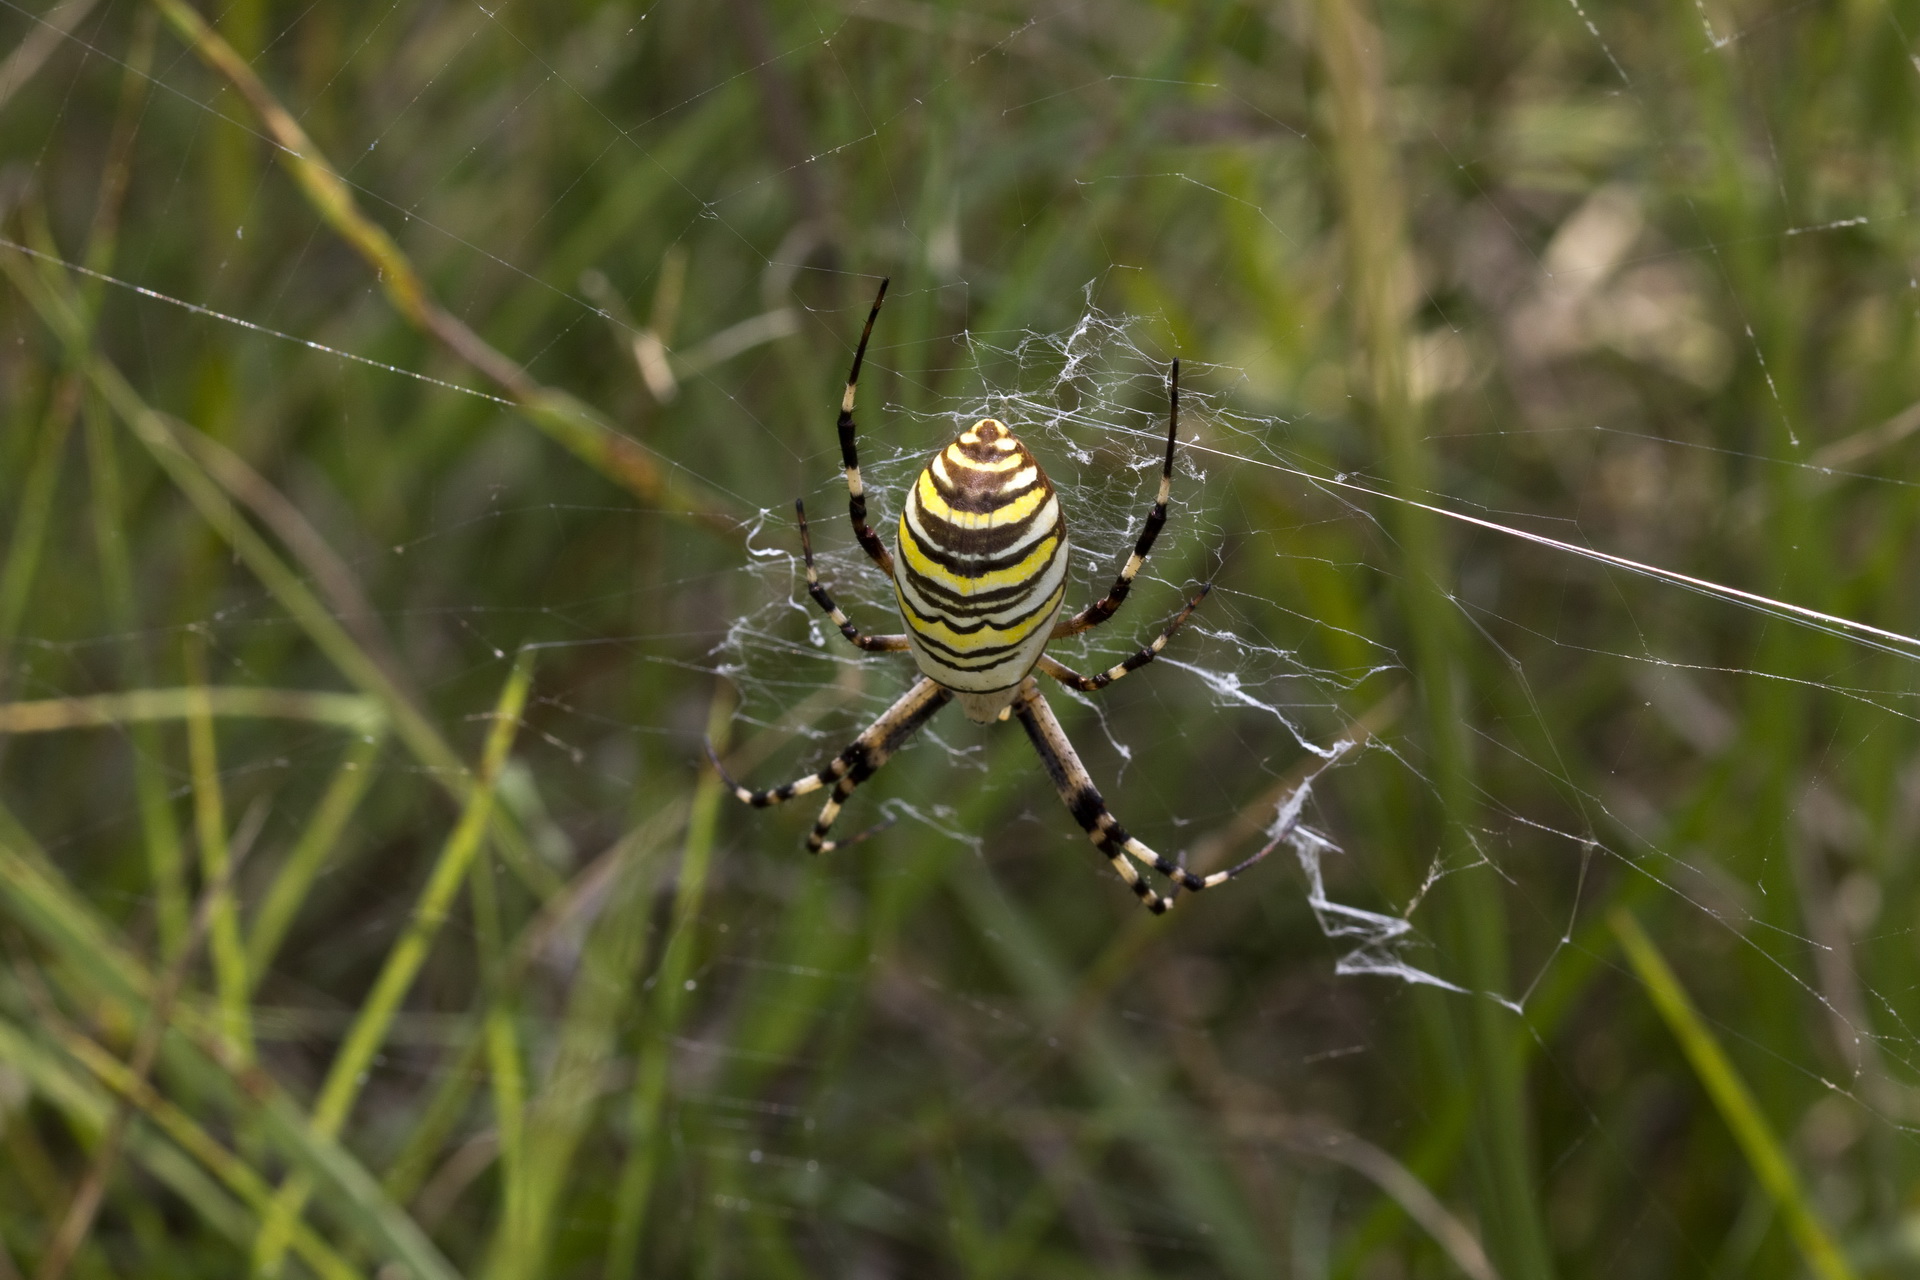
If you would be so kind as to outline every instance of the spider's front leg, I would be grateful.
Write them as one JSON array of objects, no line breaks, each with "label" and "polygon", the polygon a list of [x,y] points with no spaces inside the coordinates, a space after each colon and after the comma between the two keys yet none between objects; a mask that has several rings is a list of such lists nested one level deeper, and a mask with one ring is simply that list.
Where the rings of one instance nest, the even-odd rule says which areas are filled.
[{"label": "spider's front leg", "polygon": [[[1225,882],[1259,859],[1255,858],[1231,869],[1202,877],[1192,873],[1137,840],[1113,817],[1031,676],[1025,682],[1013,706],[1060,797],[1091,840],[1147,908],[1157,914],[1168,910],[1181,890],[1196,892]],[[1167,877],[1173,887],[1167,895],[1159,894],[1134,865],[1135,860]]]},{"label": "spider's front leg", "polygon": [[848,641],[866,652],[905,652],[911,647],[905,635],[869,635],[861,632],[837,605],[819,579],[812,552],[807,519],[803,499],[795,500],[809,595],[835,624]]},{"label": "spider's front leg", "polygon": [[857,539],[870,558],[891,578],[894,570],[892,557],[867,522],[867,507],[857,450],[857,429],[853,414],[858,380],[873,328],[887,292],[890,278],[883,278],[870,311],[850,369],[837,422],[837,432],[843,458],[844,473],[849,492],[849,516]]},{"label": "spider's front leg", "polygon": [[773,789],[756,791],[739,784],[723,768],[709,740],[706,750],[715,770],[740,801],[754,807],[769,807],[832,784],[833,790],[806,842],[809,851],[816,853],[833,850],[844,844],[826,838],[848,797],[858,785],[874,774],[922,726],[951,699],[953,694],[923,676],[902,697],[822,770]]},{"label": "spider's front leg", "polygon": [[1177,433],[1179,360],[1171,361],[1168,379],[1170,404],[1167,442],[1156,499],[1134,548],[1107,595],[1072,617],[1056,623],[1052,633],[1053,638],[1072,636],[1102,624],[1115,614],[1130,592],[1133,582],[1149,555],[1167,519]]}]

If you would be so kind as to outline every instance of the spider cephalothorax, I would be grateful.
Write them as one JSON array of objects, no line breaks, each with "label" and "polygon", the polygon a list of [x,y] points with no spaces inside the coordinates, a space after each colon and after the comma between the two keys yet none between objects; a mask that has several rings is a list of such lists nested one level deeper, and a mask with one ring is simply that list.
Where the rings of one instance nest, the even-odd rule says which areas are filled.
[{"label": "spider cephalothorax", "polygon": [[[832,791],[806,844],[815,853],[839,847],[827,836],[847,797],[947,702],[957,699],[970,719],[983,722],[1018,717],[1064,803],[1116,871],[1153,912],[1166,911],[1181,890],[1196,891],[1224,882],[1266,854],[1273,844],[1232,869],[1197,876],[1131,837],[1111,815],[1037,686],[1036,671],[1080,691],[1096,691],[1153,660],[1208,593],[1204,586],[1149,646],[1091,678],[1075,673],[1043,652],[1051,640],[1099,626],[1120,608],[1166,520],[1178,426],[1178,360],[1168,370],[1169,428],[1157,497],[1131,555],[1106,596],[1064,621],[1059,619],[1065,591],[1069,539],[1058,497],[1038,461],[1005,424],[991,418],[976,421],[929,461],[902,502],[895,560],[868,524],[853,414],[858,375],[888,285],[883,280],[853,359],[838,422],[851,522],[861,547],[892,581],[907,633],[874,637],[858,630],[818,581],[803,504],[796,502],[809,594],[852,644],[868,652],[911,652],[922,675],[904,695],[824,769],[772,790],[754,791],[726,778],[739,800],[760,808],[831,785]],[[1166,876],[1172,887],[1163,896],[1141,874],[1136,862]]]}]

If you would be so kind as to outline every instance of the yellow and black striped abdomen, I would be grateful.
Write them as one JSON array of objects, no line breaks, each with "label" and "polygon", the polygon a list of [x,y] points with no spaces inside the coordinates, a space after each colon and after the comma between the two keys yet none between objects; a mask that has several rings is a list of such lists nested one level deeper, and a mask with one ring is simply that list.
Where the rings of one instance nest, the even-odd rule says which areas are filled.
[{"label": "yellow and black striped abdomen", "polygon": [[939,453],[920,474],[902,506],[895,571],[896,594],[919,667],[925,675],[956,693],[970,718],[990,721],[1008,704],[1044,648],[1064,597],[1069,540],[1054,488],[1031,453],[1002,423],[988,418],[973,425]]}]

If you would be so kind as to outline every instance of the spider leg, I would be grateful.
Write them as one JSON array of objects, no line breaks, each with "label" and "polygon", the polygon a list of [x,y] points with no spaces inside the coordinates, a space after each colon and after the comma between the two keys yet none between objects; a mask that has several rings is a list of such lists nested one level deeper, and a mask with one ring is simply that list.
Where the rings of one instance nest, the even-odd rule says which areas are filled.
[{"label": "spider leg", "polygon": [[815,853],[833,850],[847,843],[828,840],[827,835],[851,792],[880,768],[931,717],[949,701],[953,694],[923,676],[894,704],[823,769],[776,788],[756,791],[741,785],[725,772],[709,740],[706,751],[717,773],[740,801],[754,807],[768,807],[831,785],[833,790],[806,842],[808,850]]},{"label": "spider leg", "polygon": [[[1035,683],[1029,676],[1013,706],[1060,797],[1091,840],[1147,908],[1158,915],[1169,909],[1182,889],[1193,893],[1220,884],[1259,860],[1266,851],[1229,870],[1202,877],[1191,873],[1131,836],[1112,815]],[[1173,887],[1166,896],[1158,893],[1133,864],[1134,860],[1151,867],[1170,881]]]},{"label": "spider leg", "polygon": [[894,571],[892,557],[868,523],[865,493],[857,453],[855,421],[853,415],[857,383],[872,330],[891,279],[883,278],[855,353],[845,389],[837,427],[849,497],[849,514],[856,538],[871,559],[891,578]]},{"label": "spider leg", "polygon": [[809,595],[835,624],[847,640],[863,651],[874,652],[904,652],[910,648],[906,635],[870,635],[860,632],[834,601],[819,578],[814,562],[803,499],[795,499]]},{"label": "spider leg", "polygon": [[1208,583],[1165,628],[1159,637],[1117,665],[1092,677],[1080,675],[1044,653],[1039,658],[1036,665],[1038,670],[1068,687],[1084,692],[1092,692],[1101,689],[1154,660],[1177,631],[1183,626],[1211,589]]},{"label": "spider leg", "polygon": [[1161,477],[1156,498],[1132,553],[1106,596],[1070,618],[1057,623],[1052,632],[1053,639],[1074,635],[1104,623],[1121,607],[1166,521],[1174,459],[1178,420],[1178,390],[1179,362],[1176,358],[1171,364],[1168,376],[1169,406],[1169,428]]}]

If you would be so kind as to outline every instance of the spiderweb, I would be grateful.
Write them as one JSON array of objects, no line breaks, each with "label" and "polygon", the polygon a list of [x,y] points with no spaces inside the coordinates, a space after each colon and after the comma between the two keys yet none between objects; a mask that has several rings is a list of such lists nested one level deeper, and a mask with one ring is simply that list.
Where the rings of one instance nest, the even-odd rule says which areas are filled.
[{"label": "spiderweb", "polygon": [[[969,377],[980,389],[906,412],[896,401],[867,408],[861,448],[872,522],[891,543],[899,501],[935,449],[983,416],[1007,421],[1038,456],[1063,499],[1072,545],[1070,599],[1091,600],[1102,594],[1132,546],[1157,488],[1167,426],[1167,359],[1158,353],[1144,321],[1090,307],[1063,333],[1020,333],[1006,346],[966,334]],[[1248,782],[1265,787],[1306,759],[1314,779],[1362,743],[1346,710],[1377,699],[1404,670],[1390,646],[1358,636],[1376,663],[1348,668],[1316,668],[1287,640],[1247,624],[1230,585],[1216,592],[1139,683],[1168,684],[1148,701],[1165,708],[1199,699],[1232,716],[1216,716],[1214,730],[1231,734],[1233,719],[1268,719],[1283,737]],[[1049,648],[1077,671],[1103,670],[1151,639],[1200,583],[1226,572],[1225,550],[1245,528],[1224,507],[1212,470],[1239,470],[1252,458],[1284,459],[1288,422],[1234,414],[1228,406],[1237,370],[1187,362],[1172,516],[1119,623]],[[853,705],[829,727],[803,726],[802,734],[829,751],[843,746],[842,718],[873,720],[917,671],[893,654],[859,659],[807,595],[791,509],[763,509],[748,538],[766,603],[734,621],[721,647],[716,671],[741,688],[745,718],[763,728],[775,728],[797,692],[831,682],[833,666],[849,666],[861,676]],[[1301,820],[1312,791],[1304,779],[1271,804],[1262,829],[1297,855],[1321,926],[1346,949],[1339,970],[1396,974],[1413,981],[1449,984],[1400,959],[1407,921],[1328,900],[1320,860],[1339,846]],[[810,495],[816,562],[829,589],[867,630],[898,629],[892,589],[846,532],[838,479]],[[1119,762],[1118,794],[1137,773],[1132,742],[1099,714],[1107,698],[1052,690],[1050,697],[1078,702],[1096,714],[1105,751]],[[976,735],[955,724],[931,731],[962,768],[982,769]],[[923,814],[910,798],[894,797],[886,805],[896,817],[925,818],[950,833],[943,816]],[[1224,795],[1210,799],[1217,821]],[[1226,392],[1195,390],[1217,382]]]},{"label": "spiderweb", "polygon": [[[890,542],[898,498],[930,454],[975,417],[1008,421],[1059,489],[1073,544],[1070,608],[1103,593],[1136,536],[1158,480],[1168,359],[1183,358],[1182,434],[1170,523],[1118,618],[1050,652],[1089,673],[1149,641],[1203,581],[1215,590],[1157,661],[1096,696],[1047,690],[1116,815],[1153,847],[1211,871],[1272,843],[1278,852],[1231,885],[1181,903],[1167,967],[1112,996],[1113,1019],[1197,1080],[1209,1052],[1251,1077],[1267,1062],[1357,1128],[1377,1104],[1341,1077],[1349,1056],[1394,1079],[1391,1021],[1416,987],[1498,1010],[1537,1038],[1570,1098],[1547,1163],[1578,1168],[1627,1067],[1600,1031],[1565,1028],[1610,955],[1608,911],[1657,911],[1700,969],[1738,963],[1777,1027],[1748,1041],[1736,1007],[1705,1016],[1789,1093],[1822,1088],[1851,1111],[1808,1109],[1801,1134],[1840,1218],[1870,1216],[1844,1155],[1865,1129],[1907,1144],[1916,1041],[1893,909],[1919,819],[1911,610],[1887,584],[1913,482],[1879,470],[1920,423],[1897,367],[1911,347],[1914,246],[1902,196],[1792,152],[1768,151],[1780,199],[1738,236],[1688,177],[1693,138],[1666,118],[1675,43],[1577,4],[1536,15],[1542,51],[1511,55],[1517,106],[1459,156],[1443,123],[1412,139],[1408,370],[1436,464],[1432,493],[1398,494],[1354,400],[1323,154],[1278,24],[1239,14],[1163,67],[1071,5],[1000,17],[883,3],[724,30],[688,5],[527,20],[498,9],[222,17],[328,150],[354,200],[397,237],[445,305],[544,384],[591,403],[664,479],[640,499],[541,441],[501,388],[394,316],[383,288],[271,165],[267,132],[232,89],[117,9],[70,1],[43,12],[5,3],[3,252],[97,296],[100,348],[141,395],[252,463],[336,559],[298,559],[298,537],[235,489],[226,500],[292,553],[324,616],[391,665],[469,763],[517,650],[537,647],[542,670],[499,796],[532,851],[508,918],[571,880],[587,905],[538,937],[532,1064],[560,1062],[569,983],[583,973],[616,993],[667,974],[673,876],[660,870],[645,952],[612,978],[592,969],[591,922],[619,892],[595,860],[684,795],[713,686],[737,695],[729,748],[756,786],[816,768],[906,687],[909,660],[856,655],[806,597],[790,497],[805,496],[823,581],[865,631],[899,629],[890,590],[850,538],[829,419],[876,262],[902,262],[862,380],[860,447],[877,530]],[[842,829],[893,824],[822,871],[798,850],[804,817],[727,812],[672,1042],[684,1159],[723,1165],[685,1210],[921,1239],[955,1202],[863,1184],[863,1112],[839,1065],[879,1044],[907,1064],[877,1087],[891,1103],[954,1056],[1011,1063],[955,1106],[977,1123],[1012,1097],[1035,1112],[1017,1142],[1057,1182],[1081,1096],[1048,1092],[1063,1013],[1018,983],[1009,901],[1090,973],[1130,900],[1056,803],[1016,730],[947,715],[857,794]],[[213,685],[337,691],[343,678],[302,621],[170,487],[162,466],[124,441],[126,527],[144,532],[127,608],[91,569],[0,570],[0,645],[9,700],[49,700],[180,685],[182,648],[204,647]],[[141,875],[142,759],[182,819],[204,788],[186,752],[112,719],[112,743],[65,733],[8,749],[0,779],[38,843],[130,937],[150,942],[163,906]],[[319,877],[257,1011],[266,1059],[305,1093],[414,901],[361,850]],[[222,723],[219,769],[250,911],[342,769],[339,728]],[[1396,514],[1413,502],[1443,531],[1472,784],[1451,798],[1422,726]],[[10,566],[35,509],[61,565],[93,565],[95,495],[104,409],[89,403],[69,437],[22,428],[6,454]],[[399,865],[426,865],[447,824],[413,818],[457,768],[390,748],[361,822]],[[399,1115],[443,1072],[472,986],[449,959],[431,1010],[404,1020],[370,1095]],[[1194,1194],[1128,1199],[1122,1229],[1063,1192],[1087,1249],[1158,1258],[1218,1248]],[[1696,8],[1708,65],[1786,93],[1797,12]],[[1000,225],[963,206],[964,176],[1026,146],[1026,129],[1084,160]],[[53,421],[63,357],[30,307],[11,307],[0,364],[15,421]],[[1865,281],[1811,358],[1752,256]],[[1507,904],[1511,972],[1483,986],[1442,904],[1479,893]],[[114,168],[117,103],[134,194],[118,254],[96,250],[90,174]],[[498,1148],[480,1124],[419,1194],[425,1219],[447,1221]],[[938,35],[932,73],[905,87],[862,68]],[[891,166],[904,154],[956,194],[922,202]],[[845,924],[891,901],[921,904],[927,924]],[[977,95],[1001,150],[955,141]],[[709,499],[743,536],[716,540],[683,514]],[[788,913],[845,933],[814,944],[782,932]],[[790,1000],[810,1030],[783,1039],[770,1009]],[[1134,1173],[1159,1139],[1123,1122]],[[751,161],[720,164],[717,138],[749,136]],[[885,169],[842,209],[833,180]],[[962,906],[924,907],[930,865]],[[624,1086],[645,1054],[620,1049],[606,1068]],[[680,56],[737,37],[740,60]],[[462,958],[484,944],[464,923],[449,932]],[[364,945],[332,950],[336,915]]]}]

